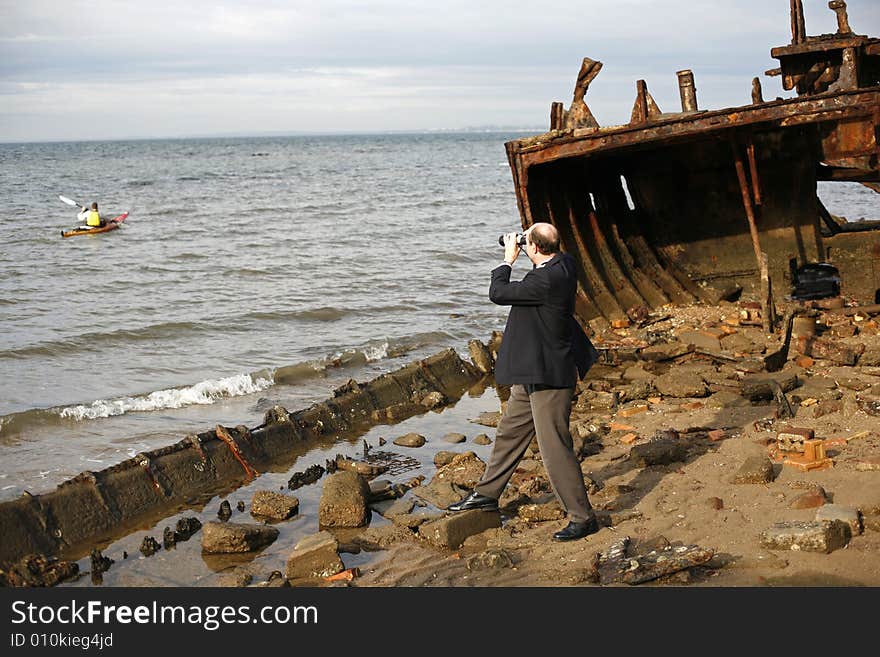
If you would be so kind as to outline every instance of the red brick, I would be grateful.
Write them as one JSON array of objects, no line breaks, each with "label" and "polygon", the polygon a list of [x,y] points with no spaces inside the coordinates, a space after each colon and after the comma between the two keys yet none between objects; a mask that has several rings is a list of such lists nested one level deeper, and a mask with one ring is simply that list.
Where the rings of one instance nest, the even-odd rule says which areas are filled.
[{"label": "red brick", "polygon": [[831,458],[826,458],[819,460],[814,460],[806,458],[800,454],[791,454],[784,459],[783,464],[793,467],[801,471],[821,470],[833,467],[833,462]]},{"label": "red brick", "polygon": [[631,444],[635,442],[639,438],[638,434],[634,433],[628,433],[620,438],[620,442],[624,444]]},{"label": "red brick", "polygon": [[612,431],[628,431],[633,430],[636,428],[633,426],[621,423],[611,421],[608,428]]},{"label": "red brick", "polygon": [[633,416],[642,413],[647,412],[649,409],[648,405],[638,405],[620,409],[617,413],[617,415],[624,418]]},{"label": "red brick", "polygon": [[814,359],[808,356],[799,356],[795,361],[798,366],[803,368],[808,369],[813,366],[815,362]]},{"label": "red brick", "polygon": [[360,576],[360,571],[356,566],[342,571],[336,574],[324,578],[325,581],[351,581]]}]

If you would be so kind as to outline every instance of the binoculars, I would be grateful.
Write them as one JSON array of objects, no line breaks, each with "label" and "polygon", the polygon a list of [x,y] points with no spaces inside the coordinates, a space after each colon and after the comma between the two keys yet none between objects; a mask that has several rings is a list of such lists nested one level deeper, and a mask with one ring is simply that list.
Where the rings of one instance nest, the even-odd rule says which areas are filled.
[{"label": "binoculars", "polygon": [[[524,248],[526,244],[526,236],[518,232],[515,239],[517,244],[520,248]],[[504,246],[504,235],[500,235],[498,239],[499,245]]]}]

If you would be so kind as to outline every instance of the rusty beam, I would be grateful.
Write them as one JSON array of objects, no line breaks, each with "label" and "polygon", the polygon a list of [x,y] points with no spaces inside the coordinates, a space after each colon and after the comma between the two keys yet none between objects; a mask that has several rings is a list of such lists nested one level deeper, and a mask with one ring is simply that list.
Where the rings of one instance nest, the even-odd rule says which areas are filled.
[{"label": "rusty beam", "polygon": [[637,306],[646,304],[646,300],[637,290],[621,265],[606,235],[608,227],[607,221],[594,211],[589,211],[587,216],[589,227],[592,232],[593,242],[599,258],[599,263],[606,276],[615,297],[622,302],[624,310]]},{"label": "rusty beam", "polygon": [[698,111],[696,92],[693,73],[690,69],[686,69],[677,72],[679,87],[682,112],[688,113]]},{"label": "rusty beam", "polygon": [[[763,328],[768,333],[772,331],[774,326],[774,310],[772,298],[772,286],[769,274],[769,269],[767,255],[761,249],[752,195],[746,175],[745,166],[741,152],[740,145],[736,137],[732,133],[730,140],[738,182],[747,219],[753,247],[760,272],[760,284]],[[749,144],[753,140],[749,136]]]},{"label": "rusty beam", "polygon": [[597,311],[597,316],[602,315],[609,318],[625,318],[625,311],[612,291],[613,287],[606,274],[596,265],[602,261],[595,252],[595,244],[590,241],[589,245],[583,238],[578,218],[585,212],[592,212],[592,208],[587,208],[584,201],[584,207],[575,208],[569,205],[566,212],[567,226],[557,221],[553,221],[559,227],[567,228],[579,256],[579,260],[584,277],[581,282],[586,295],[594,301]]},{"label": "rusty beam", "polygon": [[772,58],[777,59],[797,55],[813,54],[849,48],[873,48],[875,44],[880,43],[880,39],[857,35],[850,35],[827,39],[810,38],[803,42],[795,45],[774,47],[770,52]]},{"label": "rusty beam", "polygon": [[531,210],[529,206],[527,193],[528,181],[528,170],[524,168],[523,163],[516,153],[514,142],[506,142],[505,147],[512,176],[518,209],[524,228],[534,222],[531,218]]},{"label": "rusty beam", "polygon": [[613,244],[622,268],[626,272],[636,289],[652,308],[669,303],[669,298],[657,283],[653,275],[647,274],[644,270],[644,264],[624,238],[622,229],[626,231],[626,218],[634,212],[627,204],[622,180],[609,175],[603,183],[603,190],[597,197],[597,203],[608,219],[609,237]]},{"label": "rusty beam", "polygon": [[762,88],[760,78],[754,77],[752,81],[752,91],[751,95],[753,104],[760,104],[764,103],[762,92]]},{"label": "rusty beam", "polygon": [[805,98],[797,98],[738,108],[734,111],[729,109],[656,120],[649,125],[623,126],[602,129],[584,136],[567,135],[561,136],[544,135],[539,137],[510,142],[509,152],[522,161],[524,167],[569,157],[576,157],[633,146],[646,146],[707,136],[733,128],[764,124],[769,127],[794,125],[844,119],[873,118],[875,109],[880,106],[880,89],[843,92]]},{"label": "rusty beam", "polygon": [[790,0],[791,29],[792,37],[792,44],[798,44],[803,42],[806,37],[805,20],[804,20],[802,0]]},{"label": "rusty beam", "polygon": [[550,130],[558,130],[564,128],[564,106],[562,102],[555,101],[551,104],[550,119]]},{"label": "rusty beam", "polygon": [[828,3],[828,7],[836,13],[838,27],[837,34],[851,34],[852,30],[848,22],[848,18],[846,4],[843,0],[832,0]]},{"label": "rusty beam", "polygon": [[762,198],[756,159],[754,140],[752,135],[750,134],[747,141],[747,150],[753,197],[756,206],[762,205]]},{"label": "rusty beam", "polygon": [[824,181],[839,181],[862,182],[880,182],[880,171],[869,169],[862,169],[822,166],[818,168],[817,176],[817,180]]},{"label": "rusty beam", "polygon": [[647,122],[648,118],[648,103],[647,99],[648,95],[646,80],[637,80],[637,95],[631,115],[631,124],[642,124]]},{"label": "rusty beam", "polygon": [[576,129],[581,128],[598,129],[599,125],[585,101],[585,96],[590,84],[600,71],[603,66],[601,62],[584,57],[573,92],[573,98],[568,112],[563,114],[564,128]]},{"label": "rusty beam", "polygon": [[753,247],[759,270],[761,270],[762,264],[762,254],[752,198],[746,177],[745,168],[739,145],[735,137],[731,135],[730,142],[734,160],[735,167],[743,204],[747,219]]}]

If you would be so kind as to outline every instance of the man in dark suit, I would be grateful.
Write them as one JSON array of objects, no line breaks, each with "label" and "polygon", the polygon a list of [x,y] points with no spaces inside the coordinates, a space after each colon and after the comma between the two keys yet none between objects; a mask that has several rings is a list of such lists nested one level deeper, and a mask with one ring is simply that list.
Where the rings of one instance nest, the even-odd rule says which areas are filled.
[{"label": "man in dark suit", "polygon": [[511,306],[495,369],[496,383],[511,385],[511,393],[504,413],[498,425],[496,441],[486,470],[471,495],[447,508],[453,512],[474,509],[497,510],[499,497],[533,438],[537,437],[538,444],[553,491],[568,515],[569,525],[554,534],[554,539],[562,541],[582,538],[598,531],[596,516],[589,501],[569,430],[569,420],[575,385],[597,359],[598,354],[573,317],[576,288],[576,264],[572,256],[561,252],[558,230],[550,223],[535,223],[525,234],[524,249],[534,268],[519,282],[510,282],[512,266],[521,251],[514,232],[504,236],[505,262],[493,270],[489,296],[494,303]]}]

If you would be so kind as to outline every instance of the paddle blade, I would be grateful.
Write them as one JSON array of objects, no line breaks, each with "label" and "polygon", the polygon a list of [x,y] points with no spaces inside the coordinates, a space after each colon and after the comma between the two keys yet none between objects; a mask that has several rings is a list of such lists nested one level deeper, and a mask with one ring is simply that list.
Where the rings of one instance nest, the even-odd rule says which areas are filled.
[{"label": "paddle blade", "polygon": [[71,206],[78,207],[83,207],[71,199],[65,196],[61,195],[58,195],[59,199],[63,202]]}]

